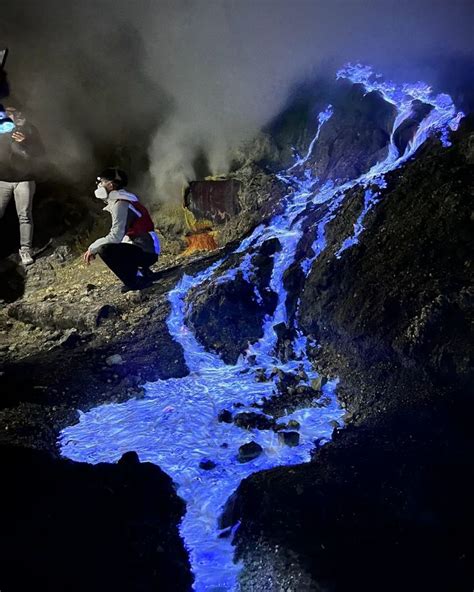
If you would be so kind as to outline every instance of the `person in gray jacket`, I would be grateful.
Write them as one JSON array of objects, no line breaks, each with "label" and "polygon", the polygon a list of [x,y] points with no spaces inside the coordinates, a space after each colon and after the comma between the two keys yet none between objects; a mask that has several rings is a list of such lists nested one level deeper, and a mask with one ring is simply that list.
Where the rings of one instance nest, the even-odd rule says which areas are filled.
[{"label": "person in gray jacket", "polygon": [[84,254],[83,259],[88,265],[98,255],[123,283],[121,290],[123,293],[132,290],[138,290],[146,286],[151,273],[149,268],[157,261],[160,250],[160,243],[150,216],[146,208],[139,201],[137,196],[125,190],[128,180],[126,173],[118,168],[108,168],[99,175],[95,192],[95,196],[107,203],[103,210],[111,213],[112,223],[109,233],[104,237],[98,239],[92,243]]},{"label": "person in gray jacket", "polygon": [[41,158],[44,153],[44,148],[36,128],[28,123],[22,113],[13,107],[6,107],[5,112],[16,126],[11,133],[0,134],[0,219],[2,218],[10,199],[14,198],[20,226],[20,247],[19,254],[23,265],[30,265],[34,262],[32,254],[33,228],[32,207],[36,185],[35,181]]}]

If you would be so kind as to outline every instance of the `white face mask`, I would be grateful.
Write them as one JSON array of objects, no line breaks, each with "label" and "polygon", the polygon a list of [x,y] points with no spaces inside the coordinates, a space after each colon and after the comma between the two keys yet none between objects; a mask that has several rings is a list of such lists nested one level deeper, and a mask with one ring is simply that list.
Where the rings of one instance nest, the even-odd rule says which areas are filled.
[{"label": "white face mask", "polygon": [[94,192],[95,197],[99,198],[97,199],[105,200],[108,198],[108,194],[106,188],[102,186],[99,186]]}]

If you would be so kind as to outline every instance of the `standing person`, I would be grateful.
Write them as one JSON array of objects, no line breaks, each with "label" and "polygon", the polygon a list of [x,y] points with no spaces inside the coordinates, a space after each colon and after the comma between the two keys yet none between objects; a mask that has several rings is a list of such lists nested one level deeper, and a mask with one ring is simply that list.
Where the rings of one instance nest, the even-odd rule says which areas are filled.
[{"label": "standing person", "polygon": [[10,199],[14,197],[20,228],[20,247],[19,254],[23,265],[30,265],[34,263],[32,252],[33,230],[33,220],[32,215],[33,199],[36,187],[35,179],[41,157],[44,153],[44,149],[36,128],[28,123],[22,113],[14,107],[6,107],[5,112],[15,125],[14,130],[10,133],[0,134],[0,218],[2,218]]},{"label": "standing person", "polygon": [[36,184],[35,179],[40,160],[44,153],[44,149],[36,128],[27,122],[23,114],[14,107],[10,106],[5,109],[6,114],[15,124],[14,130],[10,133],[0,134],[0,218],[2,218],[10,199],[14,197],[20,228],[20,259],[24,265],[30,265],[34,262],[32,254],[33,228],[32,208]]},{"label": "standing person", "polygon": [[123,282],[122,293],[132,290],[138,290],[146,286],[151,273],[149,267],[157,261],[160,250],[159,240],[154,230],[154,225],[146,208],[139,201],[137,196],[125,190],[128,180],[126,173],[118,168],[108,168],[101,173],[97,179],[97,188],[94,195],[106,203],[104,210],[110,213],[112,218],[111,228],[107,236],[100,238],[91,244],[83,257],[88,265],[98,254],[116,276]]}]

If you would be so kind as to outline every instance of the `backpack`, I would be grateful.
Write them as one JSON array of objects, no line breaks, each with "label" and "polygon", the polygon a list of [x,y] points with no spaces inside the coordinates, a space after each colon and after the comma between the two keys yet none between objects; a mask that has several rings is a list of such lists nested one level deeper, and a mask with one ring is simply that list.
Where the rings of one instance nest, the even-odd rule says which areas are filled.
[{"label": "backpack", "polygon": [[119,200],[122,201],[127,201],[129,208],[136,216],[126,231],[126,235],[131,239],[136,238],[141,235],[146,234],[154,230],[154,224],[146,207],[139,202],[128,202],[128,200]]}]

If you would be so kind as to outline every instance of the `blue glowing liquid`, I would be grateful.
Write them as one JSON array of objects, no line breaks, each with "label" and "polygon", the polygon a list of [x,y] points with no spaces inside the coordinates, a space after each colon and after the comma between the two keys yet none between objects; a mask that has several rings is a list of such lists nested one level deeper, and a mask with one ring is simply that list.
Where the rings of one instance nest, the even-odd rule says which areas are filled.
[{"label": "blue glowing liquid", "polygon": [[[62,431],[60,439],[62,454],[74,460],[92,463],[117,461],[125,451],[136,450],[141,460],[156,464],[172,477],[188,507],[180,529],[190,556],[196,591],[229,592],[236,588],[240,565],[234,564],[231,538],[218,538],[217,520],[226,501],[243,479],[254,472],[277,466],[307,462],[316,438],[330,438],[333,429],[329,422],[341,419],[342,413],[335,396],[337,379],[322,387],[328,406],[301,409],[284,417],[281,422],[295,417],[300,424],[300,446],[290,448],[279,443],[277,435],[271,430],[246,430],[217,421],[218,413],[225,408],[236,412],[235,403],[244,404],[238,411],[250,410],[259,413],[262,399],[275,393],[274,381],[256,382],[256,368],[265,368],[268,377],[273,368],[296,372],[301,368],[307,375],[306,385],[317,376],[306,357],[307,339],[299,330],[294,341],[295,359],[284,363],[277,358],[274,351],[277,339],[273,325],[287,321],[285,292],[282,280],[284,272],[295,260],[296,248],[302,237],[302,213],[308,208],[325,204],[328,210],[317,226],[311,254],[299,262],[306,275],[326,246],[325,226],[334,218],[349,189],[358,184],[365,186],[364,207],[354,226],[354,232],[342,242],[337,257],[358,241],[366,214],[381,199],[385,184],[383,175],[404,163],[433,132],[440,132],[444,143],[448,143],[448,131],[456,128],[463,114],[456,112],[448,95],[432,96],[431,89],[422,83],[402,86],[382,81],[368,66],[348,65],[337,75],[362,84],[367,91],[377,90],[398,109],[393,127],[387,157],[359,178],[337,186],[334,182],[320,183],[305,166],[319,137],[322,126],[334,114],[330,106],[319,115],[317,132],[306,153],[278,178],[298,188],[288,199],[284,213],[274,217],[268,226],[260,225],[234,251],[241,259],[234,269],[221,272],[222,259],[194,277],[185,275],[169,295],[171,310],[167,323],[171,335],[182,346],[189,373],[187,377],[164,380],[145,384],[145,399],[101,406],[81,415],[79,423]],[[185,300],[191,289],[206,282],[232,282],[238,272],[254,287],[252,260],[247,250],[276,236],[283,248],[273,255],[274,265],[269,287],[279,296],[273,316],[265,318],[262,338],[248,348],[235,365],[227,365],[214,353],[206,351],[185,323],[192,305]],[[396,129],[411,114],[411,102],[419,98],[435,107],[422,122],[403,155],[399,155],[393,140]],[[258,442],[263,447],[263,454],[249,463],[240,463],[235,459],[239,446],[250,441]],[[199,462],[212,459],[218,465],[212,470],[199,469]],[[255,299],[259,303],[263,297],[255,286]],[[256,362],[249,364],[249,354]],[[298,174],[289,174],[297,168]]]}]

